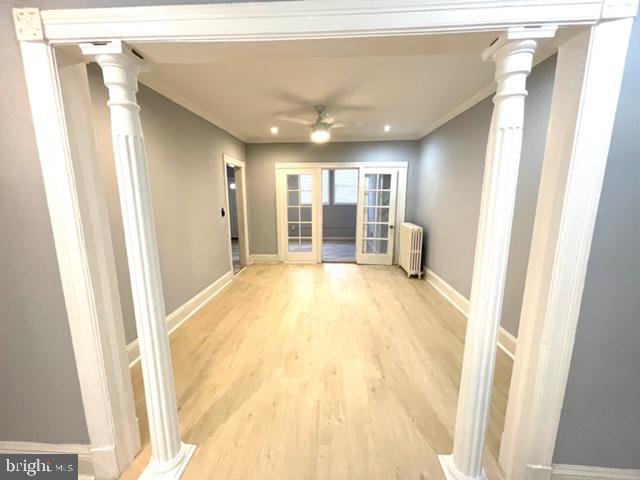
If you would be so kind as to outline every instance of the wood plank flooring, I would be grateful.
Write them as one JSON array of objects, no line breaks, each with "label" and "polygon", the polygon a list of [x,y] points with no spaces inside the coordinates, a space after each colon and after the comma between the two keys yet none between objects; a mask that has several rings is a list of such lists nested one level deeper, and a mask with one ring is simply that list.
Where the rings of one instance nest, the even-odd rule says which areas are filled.
[{"label": "wood plank flooring", "polygon": [[[399,268],[345,264],[316,265],[254,265],[244,269],[229,286],[174,333],[171,342],[181,429],[184,441],[197,444],[197,449],[184,474],[184,479],[259,480],[338,480],[443,479],[436,455],[451,451],[466,319],[424,280],[408,279]],[[496,464],[512,362],[502,351],[498,353],[485,465],[490,480],[501,478]],[[136,479],[148,461],[150,452],[139,364],[132,369],[136,404],[143,437],[143,449],[122,479]]]}]

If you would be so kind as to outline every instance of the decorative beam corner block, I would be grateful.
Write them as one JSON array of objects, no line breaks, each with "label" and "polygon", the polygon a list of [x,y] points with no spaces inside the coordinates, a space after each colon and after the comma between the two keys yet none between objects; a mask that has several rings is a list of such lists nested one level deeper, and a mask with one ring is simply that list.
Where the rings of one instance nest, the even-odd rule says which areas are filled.
[{"label": "decorative beam corner block", "polygon": [[12,10],[17,39],[20,41],[40,41],[44,40],[43,26],[39,8],[15,8]]}]

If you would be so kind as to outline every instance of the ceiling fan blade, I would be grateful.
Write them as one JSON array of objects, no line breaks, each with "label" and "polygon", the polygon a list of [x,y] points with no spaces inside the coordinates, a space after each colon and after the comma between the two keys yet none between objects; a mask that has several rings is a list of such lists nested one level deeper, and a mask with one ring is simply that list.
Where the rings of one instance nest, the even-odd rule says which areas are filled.
[{"label": "ceiling fan blade", "polygon": [[375,107],[371,105],[346,104],[345,104],[338,104],[333,106],[333,110],[338,111],[366,112],[370,111],[375,109]]},{"label": "ceiling fan blade", "polygon": [[287,122],[306,126],[310,126],[312,122],[302,118],[285,115],[280,115],[276,117],[276,120],[281,120]]},{"label": "ceiling fan blade", "polygon": [[332,123],[330,127],[331,129],[335,129],[338,128],[338,129],[347,127],[348,125],[343,123],[337,122],[336,123]]}]

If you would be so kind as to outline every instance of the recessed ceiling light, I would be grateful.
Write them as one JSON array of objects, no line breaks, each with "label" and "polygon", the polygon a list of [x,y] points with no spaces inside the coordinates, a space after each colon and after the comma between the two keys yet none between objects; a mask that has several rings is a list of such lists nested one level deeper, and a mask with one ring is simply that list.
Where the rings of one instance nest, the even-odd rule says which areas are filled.
[{"label": "recessed ceiling light", "polygon": [[279,130],[280,129],[276,126],[272,126],[270,130],[271,134],[276,135],[278,134]]},{"label": "recessed ceiling light", "polygon": [[384,125],[384,132],[388,133],[391,129],[391,126],[387,124],[388,125]]}]

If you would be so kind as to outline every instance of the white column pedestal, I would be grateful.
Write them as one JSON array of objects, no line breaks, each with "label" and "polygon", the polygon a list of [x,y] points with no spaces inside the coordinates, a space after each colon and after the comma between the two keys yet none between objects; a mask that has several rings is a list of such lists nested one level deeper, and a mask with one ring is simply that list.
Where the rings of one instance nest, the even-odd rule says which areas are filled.
[{"label": "white column pedestal", "polygon": [[104,82],[108,89],[114,155],[123,222],[144,385],[152,452],[151,460],[141,477],[145,479],[177,479],[182,474],[196,446],[182,443],[179,434],[175,388],[166,325],[166,317],[145,153],[145,148],[136,96],[138,88],[137,76],[145,65],[123,42],[115,41],[105,45],[81,44],[84,54],[92,57],[102,68]]}]

